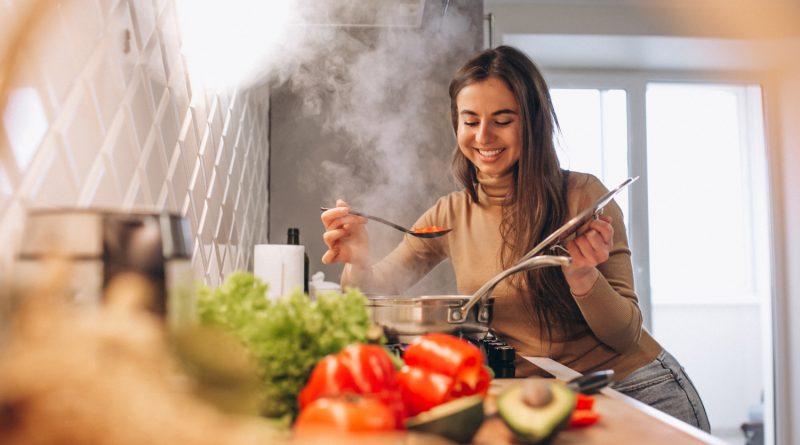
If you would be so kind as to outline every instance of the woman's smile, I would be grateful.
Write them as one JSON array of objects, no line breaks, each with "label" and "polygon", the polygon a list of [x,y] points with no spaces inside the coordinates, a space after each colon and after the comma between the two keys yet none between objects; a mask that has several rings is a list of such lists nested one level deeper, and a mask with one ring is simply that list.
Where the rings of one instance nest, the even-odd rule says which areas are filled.
[{"label": "woman's smile", "polygon": [[477,150],[483,158],[489,159],[490,158],[495,158],[506,149],[502,148],[496,149],[480,149],[476,148],[475,150]]}]

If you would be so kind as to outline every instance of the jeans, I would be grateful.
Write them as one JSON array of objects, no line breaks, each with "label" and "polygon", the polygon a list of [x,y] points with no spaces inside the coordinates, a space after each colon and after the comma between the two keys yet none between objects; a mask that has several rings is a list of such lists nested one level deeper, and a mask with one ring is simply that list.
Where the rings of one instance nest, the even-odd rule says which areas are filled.
[{"label": "jeans", "polygon": [[707,432],[710,432],[710,424],[702,401],[693,384],[678,361],[664,349],[654,361],[638,369],[623,379],[611,385],[613,389],[653,407],[676,418]]}]

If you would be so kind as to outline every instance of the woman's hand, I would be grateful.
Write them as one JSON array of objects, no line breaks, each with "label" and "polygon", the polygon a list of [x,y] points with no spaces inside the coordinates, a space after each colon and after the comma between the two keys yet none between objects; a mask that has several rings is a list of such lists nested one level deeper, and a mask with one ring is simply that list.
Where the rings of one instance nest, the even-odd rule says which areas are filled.
[{"label": "woman's hand", "polygon": [[594,285],[600,274],[596,266],[608,260],[613,241],[614,230],[609,216],[602,215],[597,219],[591,221],[587,230],[580,235],[567,242],[566,247],[572,259],[572,265],[562,268],[563,272],[573,295],[582,296],[588,293]]},{"label": "woman's hand", "polygon": [[345,201],[338,199],[335,208],[325,211],[320,216],[325,229],[323,239],[328,247],[321,260],[325,264],[340,262],[349,263],[359,267],[368,267],[369,249],[369,240],[364,226],[367,222],[367,218],[349,214],[350,207]]}]

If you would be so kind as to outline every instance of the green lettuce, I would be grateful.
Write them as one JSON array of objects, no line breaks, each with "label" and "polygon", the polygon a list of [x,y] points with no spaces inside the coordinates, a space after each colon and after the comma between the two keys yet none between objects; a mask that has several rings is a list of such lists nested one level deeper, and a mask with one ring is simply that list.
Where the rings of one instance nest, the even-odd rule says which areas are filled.
[{"label": "green lettuce", "polygon": [[218,326],[230,332],[243,344],[257,364],[261,388],[263,395],[262,414],[268,417],[296,416],[298,410],[297,397],[316,363],[326,355],[336,353],[349,344],[368,341],[371,321],[365,306],[366,297],[357,289],[347,289],[344,293],[332,292],[320,294],[314,302],[299,290],[273,301],[266,298],[267,285],[251,273],[238,271],[229,275],[225,281],[215,289],[201,284],[198,295],[198,314],[202,324]]}]

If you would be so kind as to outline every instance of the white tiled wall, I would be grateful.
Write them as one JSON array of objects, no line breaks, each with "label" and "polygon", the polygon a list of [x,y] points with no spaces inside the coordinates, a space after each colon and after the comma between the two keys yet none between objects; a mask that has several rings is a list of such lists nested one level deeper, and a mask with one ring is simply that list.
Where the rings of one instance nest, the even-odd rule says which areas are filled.
[{"label": "white tiled wall", "polygon": [[[159,210],[180,213],[189,220],[194,241],[193,265],[197,276],[214,285],[231,270],[251,268],[252,244],[267,241],[268,95],[263,91],[208,91],[192,86],[181,50],[174,0],[75,0],[45,2],[46,13],[31,30],[12,67],[8,102],[0,129],[0,254],[0,271],[11,262],[24,229],[25,210],[35,207],[69,206]],[[0,16],[21,18],[26,0],[0,0]]]}]

